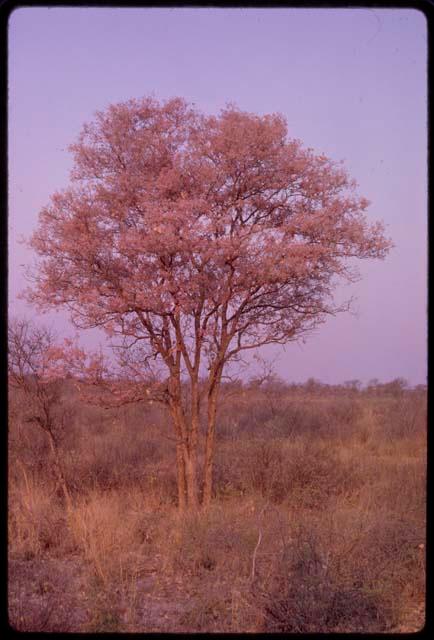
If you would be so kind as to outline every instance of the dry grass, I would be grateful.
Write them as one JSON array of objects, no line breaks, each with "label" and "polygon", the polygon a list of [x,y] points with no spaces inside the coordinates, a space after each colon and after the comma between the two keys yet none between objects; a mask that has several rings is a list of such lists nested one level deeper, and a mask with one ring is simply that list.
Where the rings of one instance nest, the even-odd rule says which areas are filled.
[{"label": "dry grass", "polygon": [[[155,409],[136,407],[118,413],[81,406],[78,402],[62,444],[62,457],[73,497],[73,509],[66,513],[44,442],[32,426],[21,424],[19,406],[11,413],[9,483],[9,620],[16,629],[31,631],[189,631],[264,632],[386,631],[403,629],[418,606],[422,626],[425,589],[426,437],[426,395],[403,392],[400,397],[383,395],[317,396],[245,389],[242,402],[228,401],[221,409],[215,468],[215,497],[207,516],[177,514],[173,443],[164,437],[168,432],[167,417]],[[61,613],[60,601],[68,608],[69,617]]]}]

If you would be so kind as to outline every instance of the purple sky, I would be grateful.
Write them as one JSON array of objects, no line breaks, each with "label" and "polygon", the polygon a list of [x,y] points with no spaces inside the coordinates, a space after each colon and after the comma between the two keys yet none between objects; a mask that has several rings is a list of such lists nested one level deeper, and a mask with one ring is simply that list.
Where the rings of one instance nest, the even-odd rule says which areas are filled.
[{"label": "purple sky", "polygon": [[[402,375],[413,385],[426,382],[427,282],[427,109],[426,87],[427,31],[424,15],[416,10],[396,9],[144,9],[21,8],[11,13],[9,29],[9,314],[35,317],[35,312],[16,296],[26,286],[22,266],[32,261],[32,253],[17,242],[21,235],[28,236],[35,227],[39,210],[47,203],[51,193],[67,185],[73,160],[65,148],[75,139],[83,123],[111,103],[150,94],[160,99],[181,95],[205,112],[217,112],[229,101],[248,111],[260,113],[281,112],[288,120],[289,135],[336,160],[342,160],[359,185],[359,192],[370,200],[369,218],[383,219],[396,246],[386,260],[360,263],[362,282],[338,290],[338,297],[356,295],[357,316],[345,314],[331,319],[304,345],[291,344],[284,349],[266,349],[263,355],[280,356],[275,369],[285,380],[302,381],[312,376],[330,384],[357,378],[364,382],[374,377],[385,381]],[[64,334],[73,334],[65,313],[51,313],[40,318]],[[95,331],[82,336],[83,344],[94,346],[101,338]]]}]

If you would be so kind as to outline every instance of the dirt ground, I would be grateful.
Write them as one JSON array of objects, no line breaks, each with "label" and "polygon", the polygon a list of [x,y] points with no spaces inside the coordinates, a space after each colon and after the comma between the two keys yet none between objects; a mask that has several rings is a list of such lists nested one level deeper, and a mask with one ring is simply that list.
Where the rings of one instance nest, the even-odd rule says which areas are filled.
[{"label": "dirt ground", "polygon": [[[9,595],[9,621],[12,627],[21,631],[82,632],[97,631],[148,632],[193,632],[189,618],[201,604],[201,586],[199,581],[193,579],[188,588],[174,581],[161,581],[158,577],[158,559],[142,570],[135,583],[134,602],[127,602],[119,592],[115,601],[109,599],[97,582],[89,584],[82,560],[78,557],[65,560],[55,559],[27,560],[11,559],[9,565],[8,591]],[[390,632],[401,633],[412,633],[421,630],[425,623],[425,602],[410,601],[407,608],[402,612],[402,621]],[[222,585],[215,584],[215,602],[221,602]],[[210,611],[207,620],[219,617]],[[211,581],[207,581],[206,590],[209,595]],[[215,619],[215,631],[219,631],[217,619]]]}]

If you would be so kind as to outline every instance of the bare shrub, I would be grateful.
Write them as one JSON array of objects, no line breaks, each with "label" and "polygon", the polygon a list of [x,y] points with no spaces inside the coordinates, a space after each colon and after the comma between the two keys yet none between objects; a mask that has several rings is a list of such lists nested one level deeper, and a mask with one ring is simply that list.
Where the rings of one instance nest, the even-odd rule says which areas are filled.
[{"label": "bare shrub", "polygon": [[249,469],[251,486],[254,492],[259,492],[264,498],[272,492],[283,473],[282,467],[283,457],[281,452],[274,442],[259,441],[251,453]]},{"label": "bare shrub", "polygon": [[[213,471],[214,475],[213,480],[215,495],[221,499],[244,495],[247,488],[247,477],[245,471],[245,466],[239,455],[238,450],[231,445],[219,444],[216,449],[216,457]],[[246,450],[249,443],[245,443]]]},{"label": "bare shrub", "polygon": [[313,443],[298,440],[288,443],[276,440],[271,442],[259,441],[245,450],[245,463],[240,466],[245,474],[248,492],[266,497],[275,503],[287,502],[310,508],[320,508],[325,505],[328,499],[355,490],[362,481],[358,473],[357,467],[347,460],[342,459],[329,444],[325,444],[320,441]]},{"label": "bare shrub", "polygon": [[270,591],[259,595],[264,607],[264,631],[286,633],[373,631],[378,632],[387,630],[389,624],[387,614],[380,594],[371,590],[367,576],[362,574],[358,580],[348,581],[337,573],[333,558],[321,545],[315,532],[304,530],[291,550],[291,554],[281,564],[276,574]]},{"label": "bare shrub", "polygon": [[251,559],[257,537],[256,519],[254,509],[240,517],[238,512],[231,507],[227,508],[217,506],[210,510],[205,519],[193,514],[172,521],[170,531],[166,534],[165,561],[166,565],[173,572],[187,576],[198,577],[204,580],[208,577],[213,580],[218,580],[225,576],[230,576],[232,581],[248,578],[251,568]]},{"label": "bare shrub", "polygon": [[50,464],[56,476],[58,485],[64,497],[67,509],[71,508],[71,500],[70,489],[65,478],[62,443],[65,433],[71,420],[72,408],[64,404],[64,383],[51,369],[51,354],[56,348],[55,335],[47,328],[37,326],[27,319],[12,319],[8,327],[8,378],[9,388],[19,392],[22,400],[21,419],[44,433],[50,452]]},{"label": "bare shrub", "polygon": [[417,396],[407,393],[397,397],[393,397],[382,403],[378,403],[376,407],[377,418],[379,421],[384,435],[392,440],[396,438],[407,438],[416,435],[422,435],[426,432],[427,424],[427,412],[426,397],[423,402]]}]

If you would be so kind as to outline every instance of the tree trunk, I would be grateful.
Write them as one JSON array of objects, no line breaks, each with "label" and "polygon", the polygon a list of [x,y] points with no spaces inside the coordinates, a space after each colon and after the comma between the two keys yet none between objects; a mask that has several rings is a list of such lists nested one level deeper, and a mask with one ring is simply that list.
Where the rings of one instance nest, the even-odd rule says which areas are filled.
[{"label": "tree trunk", "polygon": [[191,382],[191,418],[188,442],[188,463],[186,467],[189,506],[193,509],[197,509],[199,505],[199,497],[197,472],[198,450],[199,411],[200,411],[198,382],[196,373]]},{"label": "tree trunk", "polygon": [[197,466],[196,457],[190,455],[192,454],[187,454],[187,457],[185,467],[185,473],[187,485],[187,492],[188,508],[191,510],[197,510],[199,505],[198,496],[197,473]]},{"label": "tree trunk", "polygon": [[186,470],[185,458],[186,438],[182,423],[181,408],[176,400],[172,400],[169,405],[170,414],[172,419],[176,440],[177,485],[178,495],[178,509],[181,511],[185,511],[187,504],[187,493]]},{"label": "tree trunk", "polygon": [[191,439],[188,433],[184,414],[182,408],[180,397],[172,398],[170,409],[177,439],[177,461],[178,499],[179,499],[178,506],[181,511],[187,508],[197,509],[198,505],[197,466],[197,447],[192,447]]}]

